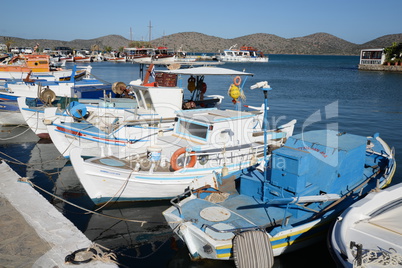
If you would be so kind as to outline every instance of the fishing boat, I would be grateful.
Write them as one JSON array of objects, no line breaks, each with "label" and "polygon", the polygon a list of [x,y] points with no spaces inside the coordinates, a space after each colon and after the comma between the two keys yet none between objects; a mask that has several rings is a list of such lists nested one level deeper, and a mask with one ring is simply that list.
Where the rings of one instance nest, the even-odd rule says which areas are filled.
[{"label": "fishing boat", "polygon": [[[73,70],[68,70],[57,68],[52,67],[50,57],[49,55],[37,54],[20,54],[9,59],[5,61],[0,64],[0,79],[9,80],[20,81],[28,77],[32,80],[52,80],[61,81],[70,80]],[[86,70],[76,70],[74,75],[76,80],[86,75]]]},{"label": "fishing boat", "polygon": [[234,45],[229,48],[230,49],[225,49],[223,52],[216,56],[217,61],[230,62],[268,62],[268,57],[264,55],[264,53],[260,51],[253,47],[245,46],[243,46],[238,49],[234,48],[238,45]]},{"label": "fishing boat", "polygon": [[243,170],[234,181],[224,180],[219,189],[213,186],[190,190],[171,200],[172,206],[163,213],[172,230],[185,242],[192,257],[198,259],[234,260],[237,267],[273,267],[273,257],[305,247],[324,238],[329,226],[340,213],[373,189],[385,187],[391,180],[395,170],[395,160],[391,149],[377,134],[371,137],[366,137],[330,130],[314,130],[289,137],[284,146],[272,151],[271,159],[263,169],[252,167]]},{"label": "fishing boat", "polygon": [[[134,109],[137,107],[137,103],[134,99],[128,98],[115,98],[106,95],[102,98],[96,99],[83,99],[62,97],[57,99],[50,104],[48,103],[43,104],[41,100],[35,99],[35,100],[24,97],[20,97],[17,99],[19,110],[25,122],[34,133],[41,139],[48,139],[50,138],[46,124],[55,120],[58,119],[64,122],[82,121],[85,115],[87,124],[96,124],[99,126],[102,121],[105,124],[110,121],[110,117],[116,118],[123,117],[124,109]],[[45,118],[45,109],[48,109],[47,115]]]},{"label": "fishing boat", "polygon": [[[92,201],[96,204],[114,201],[130,201],[164,199],[168,199],[178,194],[191,185],[195,187],[207,185],[218,185],[219,181],[212,175],[215,171],[226,176],[247,167],[260,164],[263,160],[264,153],[267,149],[264,144],[274,147],[280,147],[293,132],[295,120],[266,132],[263,136],[262,129],[265,111],[252,112],[236,110],[220,110],[216,108],[205,108],[207,109],[185,110],[177,112],[177,118],[173,131],[153,136],[153,140],[147,143],[133,154],[122,158],[118,158],[114,156],[82,159],[80,149],[73,149],[70,153],[70,160],[79,179]],[[147,137],[142,139],[151,139]]]},{"label": "fishing boat", "polygon": [[[123,109],[113,113],[100,112],[96,114],[107,114],[109,118],[99,117],[98,122],[108,122],[104,125],[99,125],[84,119],[78,122],[73,120],[55,119],[55,112],[47,111],[49,122],[53,123],[46,125],[49,135],[59,150],[65,157],[69,157],[71,148],[82,147],[82,154],[87,157],[91,156],[120,155],[128,154],[149,142],[149,137],[156,135],[160,131],[164,132],[172,130],[176,116],[176,111],[199,108],[208,108],[219,107],[224,97],[219,95],[207,95],[207,87],[204,81],[207,76],[217,75],[243,78],[244,84],[247,77],[253,74],[241,72],[225,68],[211,67],[197,67],[186,69],[164,70],[155,71],[155,82],[149,82],[153,68],[151,63],[144,78],[139,80],[132,81],[127,87],[136,101],[137,105],[136,109]],[[191,93],[191,97],[184,97],[185,84]],[[35,116],[27,116],[27,118],[35,118]],[[93,116],[87,116],[91,120]]]},{"label": "fishing boat", "polygon": [[[26,124],[24,119],[20,112],[17,100],[20,97],[24,97],[30,100],[38,99],[44,104],[48,105],[55,101],[58,98],[64,97],[73,98],[90,98],[94,99],[103,97],[106,94],[112,94],[112,85],[106,85],[101,81],[92,78],[88,76],[77,81],[74,78],[74,73],[69,81],[41,81],[28,79],[28,80],[16,82],[6,83],[5,87],[0,88],[0,99],[1,103],[0,108],[1,115],[0,120],[0,124],[5,125]],[[89,74],[90,67],[89,65],[87,68]]]},{"label": "fishing boat", "polygon": [[329,238],[330,248],[331,255],[338,264],[343,267],[400,267],[402,264],[402,232],[401,228],[402,214],[402,184],[400,183],[383,190],[371,192],[364,198],[347,209],[337,218]]}]

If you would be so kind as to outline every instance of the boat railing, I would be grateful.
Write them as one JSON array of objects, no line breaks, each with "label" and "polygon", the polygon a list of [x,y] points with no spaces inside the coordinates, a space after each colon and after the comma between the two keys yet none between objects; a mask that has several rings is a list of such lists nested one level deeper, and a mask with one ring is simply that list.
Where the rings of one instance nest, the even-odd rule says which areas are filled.
[{"label": "boat railing", "polygon": [[254,226],[238,228],[226,229],[225,230],[217,229],[212,226],[208,224],[203,224],[200,229],[204,231],[208,228],[215,232],[220,233],[233,233],[237,234],[245,231],[258,230],[265,231],[259,226]]},{"label": "boat railing", "polygon": [[[190,154],[198,157],[203,156],[205,156],[221,154],[224,156],[228,153],[238,152],[240,151],[241,153],[243,148],[239,148],[242,146],[238,146],[236,145],[228,148],[226,147],[220,149],[223,149],[219,152],[213,151],[205,152],[204,153],[202,148],[198,149],[199,148],[190,148],[189,151],[194,153]],[[254,151],[253,154],[256,155],[263,152],[264,146],[264,144],[260,144],[256,145],[253,145],[249,147],[248,148]],[[244,152],[243,150],[243,154],[245,154]]]},{"label": "boat railing", "polygon": [[180,201],[187,197],[191,195],[193,190],[189,188],[187,188],[182,194],[178,195],[170,200],[170,203],[179,211],[180,217],[182,214],[181,206],[179,204]]}]

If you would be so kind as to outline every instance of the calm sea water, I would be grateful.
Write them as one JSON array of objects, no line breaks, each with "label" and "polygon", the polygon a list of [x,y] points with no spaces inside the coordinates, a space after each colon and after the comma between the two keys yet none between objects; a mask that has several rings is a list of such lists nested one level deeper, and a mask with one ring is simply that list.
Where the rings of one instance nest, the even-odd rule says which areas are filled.
[{"label": "calm sea water", "polygon": [[[271,127],[294,119],[298,120],[295,133],[308,130],[328,128],[360,135],[372,135],[377,132],[391,146],[395,147],[396,159],[402,159],[402,142],[399,135],[402,130],[402,73],[375,72],[361,71],[357,69],[358,57],[348,56],[317,56],[271,55],[269,64],[226,64],[222,66],[255,74],[246,81],[244,104],[260,106],[262,102],[261,91],[248,89],[256,82],[268,81],[272,88],[269,94],[269,113]],[[97,210],[103,215],[88,214],[77,208],[44,193],[44,196],[93,241],[109,248],[116,252],[123,267],[234,267],[234,262],[210,261],[190,261],[185,245],[175,237],[164,222],[161,212],[169,206],[169,201],[131,203]],[[11,160],[10,165],[22,176],[29,176],[35,184],[79,206],[92,210],[96,209],[88,198],[76,177],[70,163],[62,158],[52,143],[41,142],[28,132],[13,141],[5,140],[4,131],[1,136],[0,152],[2,157]],[[335,267],[333,262],[324,242],[291,254],[284,255],[275,259],[275,267]],[[139,66],[128,63],[91,63],[93,75],[112,83],[120,81],[127,83],[139,77]],[[205,77],[209,94],[219,94],[227,96],[221,108],[235,108],[226,93],[232,78]],[[402,182],[402,169],[397,169],[393,183]],[[147,221],[143,226],[134,220]]]}]

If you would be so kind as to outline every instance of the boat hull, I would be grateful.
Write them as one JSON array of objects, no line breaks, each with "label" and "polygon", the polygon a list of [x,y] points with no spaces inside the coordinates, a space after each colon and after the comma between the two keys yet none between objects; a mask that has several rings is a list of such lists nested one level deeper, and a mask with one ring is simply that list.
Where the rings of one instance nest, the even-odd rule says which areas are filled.
[{"label": "boat hull", "polygon": [[[401,207],[402,199],[402,190],[401,183],[380,191],[372,192],[362,200],[354,204],[338,217],[329,236],[328,242],[331,254],[335,261],[343,267],[356,267],[356,265],[367,267],[385,267],[376,263],[397,263],[400,259],[402,255],[402,247],[400,229],[400,223],[402,219],[402,211]],[[361,254],[357,253],[360,249]]]}]

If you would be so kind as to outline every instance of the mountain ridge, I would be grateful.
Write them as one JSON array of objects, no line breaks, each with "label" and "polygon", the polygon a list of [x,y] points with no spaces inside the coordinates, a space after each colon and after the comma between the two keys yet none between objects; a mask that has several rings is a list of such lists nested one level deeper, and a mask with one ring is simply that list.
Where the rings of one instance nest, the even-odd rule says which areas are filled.
[{"label": "mountain ridge", "polygon": [[[181,46],[186,52],[209,53],[217,53],[236,44],[240,46],[244,45],[249,46],[253,46],[267,54],[296,54],[319,55],[359,55],[360,50],[364,48],[375,48],[388,47],[394,42],[402,42],[402,33],[385,35],[372,40],[363,44],[355,44],[330,34],[321,32],[301,37],[287,38],[283,38],[276,35],[264,33],[257,33],[229,39],[212,36],[196,32],[180,32],[152,40],[151,42],[153,46],[165,46],[178,50]],[[127,47],[131,41],[120,35],[107,35],[102,37],[91,39],[76,39],[69,41],[42,39],[26,39],[14,37],[2,36],[1,40],[5,40],[9,39],[15,42],[10,46],[27,47],[32,47],[39,43],[41,48],[53,48],[59,46],[66,46],[75,49],[90,48],[94,45],[98,45],[102,50],[106,47],[112,47],[115,51],[122,47]]]}]

